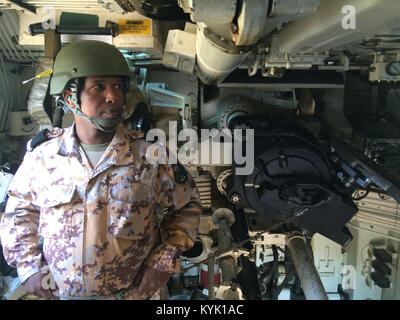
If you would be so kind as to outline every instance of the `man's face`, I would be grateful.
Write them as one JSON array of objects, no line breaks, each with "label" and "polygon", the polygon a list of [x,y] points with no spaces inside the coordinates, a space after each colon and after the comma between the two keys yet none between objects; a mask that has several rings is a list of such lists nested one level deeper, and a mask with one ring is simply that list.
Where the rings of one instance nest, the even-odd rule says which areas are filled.
[{"label": "man's face", "polygon": [[81,107],[82,111],[86,116],[94,118],[101,118],[106,119],[115,118],[121,115],[123,111],[124,100],[123,85],[123,79],[120,77],[87,77],[80,95]]}]

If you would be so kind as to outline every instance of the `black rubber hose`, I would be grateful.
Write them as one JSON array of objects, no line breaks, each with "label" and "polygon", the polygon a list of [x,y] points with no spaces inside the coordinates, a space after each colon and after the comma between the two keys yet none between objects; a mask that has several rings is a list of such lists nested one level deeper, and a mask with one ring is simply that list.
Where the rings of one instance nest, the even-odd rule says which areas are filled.
[{"label": "black rubber hose", "polygon": [[274,295],[274,296],[272,300],[277,300],[281,292],[286,286],[286,285],[293,273],[294,269],[293,265],[288,271],[285,277],[285,278]]},{"label": "black rubber hose", "polygon": [[[116,26],[108,28],[102,27],[62,27],[56,26],[56,33],[61,34],[73,34],[80,35],[84,34],[95,35],[110,35],[114,37],[118,34],[118,29]],[[41,23],[30,24],[29,28],[30,34],[33,36],[40,34],[44,34],[44,30]]]},{"label": "black rubber hose", "polygon": [[272,245],[273,257],[273,262],[270,268],[260,276],[260,282],[266,286],[269,284],[272,279],[272,277],[278,265],[278,250],[276,246],[277,245]]}]

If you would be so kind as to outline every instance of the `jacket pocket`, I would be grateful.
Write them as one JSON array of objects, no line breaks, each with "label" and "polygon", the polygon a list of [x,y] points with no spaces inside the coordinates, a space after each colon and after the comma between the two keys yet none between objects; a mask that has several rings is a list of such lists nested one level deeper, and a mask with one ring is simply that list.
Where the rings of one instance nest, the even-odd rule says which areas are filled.
[{"label": "jacket pocket", "polygon": [[129,239],[146,237],[149,229],[151,205],[150,200],[150,190],[148,186],[142,183],[138,182],[126,185],[122,185],[118,191],[110,192],[110,198],[108,220],[108,236],[111,238],[127,238]]},{"label": "jacket pocket", "polygon": [[65,239],[79,235],[80,225],[73,225],[73,199],[76,187],[69,185],[57,185],[44,188],[38,192],[32,203],[40,207],[40,216],[38,232],[40,236],[56,239]]}]

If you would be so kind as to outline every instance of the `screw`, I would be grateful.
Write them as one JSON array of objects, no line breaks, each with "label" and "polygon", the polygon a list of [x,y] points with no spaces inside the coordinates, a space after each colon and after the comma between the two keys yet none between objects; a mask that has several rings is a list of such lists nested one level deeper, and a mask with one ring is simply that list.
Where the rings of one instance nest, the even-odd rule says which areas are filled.
[{"label": "screw", "polygon": [[184,60],[182,64],[182,68],[185,70],[190,70],[191,68],[191,62],[187,60]]},{"label": "screw", "polygon": [[174,55],[170,54],[168,54],[166,58],[166,60],[167,64],[168,64],[172,65],[176,63],[176,59]]},{"label": "screw", "polygon": [[240,202],[241,199],[239,194],[235,193],[234,193],[230,196],[230,200],[232,203],[236,203]]}]

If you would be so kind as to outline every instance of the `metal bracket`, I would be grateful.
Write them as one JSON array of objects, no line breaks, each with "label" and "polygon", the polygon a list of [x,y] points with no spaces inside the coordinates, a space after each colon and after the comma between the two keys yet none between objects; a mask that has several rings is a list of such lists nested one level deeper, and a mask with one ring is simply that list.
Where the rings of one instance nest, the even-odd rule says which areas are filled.
[{"label": "metal bracket", "polygon": [[188,96],[180,94],[176,92],[165,89],[166,85],[162,83],[147,83],[144,88],[145,96],[149,102],[151,106],[180,109],[183,122],[183,127],[187,128],[191,126],[191,98]]}]

